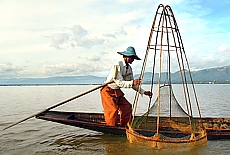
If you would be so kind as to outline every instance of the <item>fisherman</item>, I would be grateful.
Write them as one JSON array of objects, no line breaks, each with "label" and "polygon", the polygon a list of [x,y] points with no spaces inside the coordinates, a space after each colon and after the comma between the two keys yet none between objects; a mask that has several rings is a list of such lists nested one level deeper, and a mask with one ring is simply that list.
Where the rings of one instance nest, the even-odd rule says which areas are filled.
[{"label": "fisherman", "polygon": [[[125,127],[130,120],[132,116],[132,106],[129,102],[124,96],[124,94],[121,90],[120,88],[132,88],[137,91],[138,91],[138,87],[141,83],[141,79],[139,78],[138,78],[134,80],[132,69],[130,65],[135,60],[133,59],[140,60],[141,60],[136,54],[134,47],[129,46],[125,51],[116,53],[123,55],[123,59],[122,60],[117,62],[112,66],[108,76],[106,82],[113,81],[114,81],[114,83],[106,85],[106,86],[102,88],[100,92],[101,96],[102,104],[104,109],[104,113],[106,124],[106,125],[111,126],[120,126]],[[152,97],[152,92],[148,91],[143,90],[145,89],[140,88],[139,92],[142,96],[144,94],[150,97]],[[118,122],[119,118],[118,117],[118,111],[120,114],[120,122]]]}]

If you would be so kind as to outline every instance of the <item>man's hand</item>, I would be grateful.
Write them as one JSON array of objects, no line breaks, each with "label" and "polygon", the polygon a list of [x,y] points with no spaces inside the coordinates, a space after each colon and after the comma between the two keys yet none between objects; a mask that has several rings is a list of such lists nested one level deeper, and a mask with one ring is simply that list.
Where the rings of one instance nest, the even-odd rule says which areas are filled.
[{"label": "man's hand", "polygon": [[138,79],[133,80],[133,85],[135,86],[136,85],[140,85],[141,83],[141,78],[136,78]]},{"label": "man's hand", "polygon": [[143,93],[151,98],[152,96],[152,92],[150,91],[146,91]]},{"label": "man's hand", "polygon": [[[136,85],[140,85],[141,83],[141,78],[136,78],[138,79],[133,80],[133,85],[135,86]],[[146,91],[143,93],[151,98],[153,94],[152,93],[151,91]]]}]

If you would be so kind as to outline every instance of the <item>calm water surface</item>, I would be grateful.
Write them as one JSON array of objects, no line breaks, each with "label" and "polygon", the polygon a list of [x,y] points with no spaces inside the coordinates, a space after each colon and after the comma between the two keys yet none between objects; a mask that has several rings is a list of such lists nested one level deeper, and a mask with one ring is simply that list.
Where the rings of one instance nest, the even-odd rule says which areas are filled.
[{"label": "calm water surface", "polygon": [[[13,123],[25,118],[71,97],[95,87],[94,85],[72,85],[70,86],[1,86],[0,89],[0,143],[0,154],[7,155],[16,155],[20,154],[27,155],[42,155],[65,154],[69,155],[76,154],[87,154],[110,155],[128,154],[132,155],[141,154],[155,154],[164,155],[168,154],[205,155],[219,154],[228,155],[230,154],[230,140],[224,140],[208,141],[205,145],[194,148],[188,149],[183,148],[179,149],[167,150],[168,149],[157,150],[131,144],[127,141],[125,137],[108,135],[88,130],[45,121],[33,118],[2,132],[3,128]],[[201,111],[203,117],[230,117],[230,103],[229,99],[230,93],[230,85],[195,85]],[[96,91],[84,96],[55,109],[56,110],[72,111],[91,112],[103,112],[103,111],[100,101],[99,90]],[[140,114],[145,111],[148,103],[148,98],[144,96],[140,98],[137,113]],[[174,91],[177,99],[180,101],[183,96],[180,92],[181,88],[175,84]],[[134,91],[129,89],[125,89],[126,97],[133,103]],[[149,88],[149,85],[144,85],[145,90]]]}]

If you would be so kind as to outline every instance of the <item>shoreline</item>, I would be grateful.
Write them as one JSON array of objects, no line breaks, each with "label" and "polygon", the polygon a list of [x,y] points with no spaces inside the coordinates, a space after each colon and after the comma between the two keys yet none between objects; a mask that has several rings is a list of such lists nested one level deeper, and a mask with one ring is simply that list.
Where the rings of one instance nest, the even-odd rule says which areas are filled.
[{"label": "shoreline", "polygon": [[[61,84],[57,83],[52,84],[51,83],[47,84],[0,84],[0,86],[57,86],[72,85],[100,85],[104,83],[81,83],[71,84],[65,83]],[[230,84],[230,82],[224,83],[226,82],[215,83],[215,84],[207,82],[194,82],[194,84],[206,84],[211,85],[226,84]],[[148,85],[152,83],[150,83],[144,83],[141,85]],[[180,83],[171,83],[174,84],[182,84]],[[158,83],[153,83],[156,84]],[[192,83],[187,83],[190,84]]]}]

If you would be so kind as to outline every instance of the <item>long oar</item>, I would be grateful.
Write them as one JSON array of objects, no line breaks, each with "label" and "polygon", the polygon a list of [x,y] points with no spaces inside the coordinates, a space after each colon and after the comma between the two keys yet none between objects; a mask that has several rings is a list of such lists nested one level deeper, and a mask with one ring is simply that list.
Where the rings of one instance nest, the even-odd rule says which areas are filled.
[{"label": "long oar", "polygon": [[64,101],[50,107],[40,112],[30,116],[11,125],[3,129],[4,130],[5,130],[20,123],[25,121],[42,113],[57,107],[66,103],[80,97],[89,93],[98,89],[107,85],[108,84],[113,83],[113,81],[111,81],[106,83],[105,83],[101,85],[89,90],[78,95]]}]

